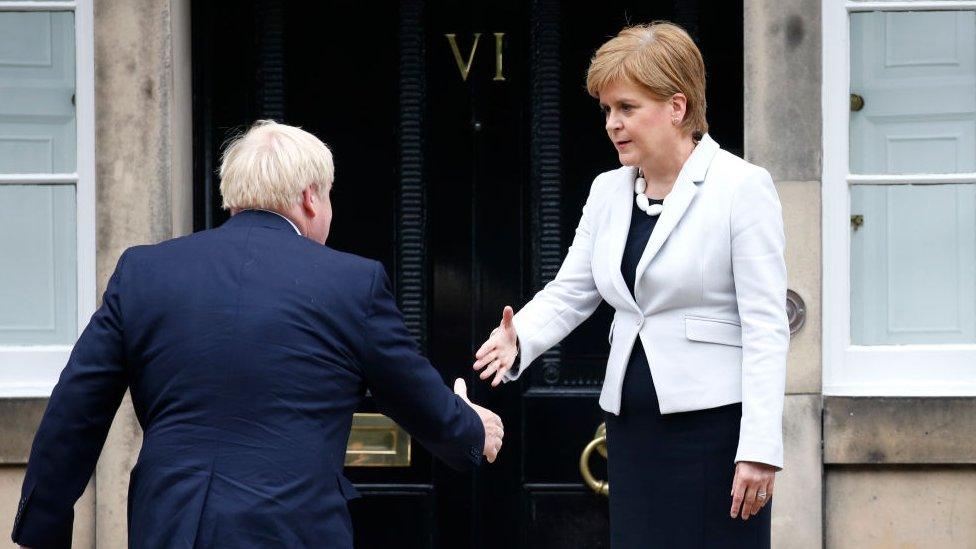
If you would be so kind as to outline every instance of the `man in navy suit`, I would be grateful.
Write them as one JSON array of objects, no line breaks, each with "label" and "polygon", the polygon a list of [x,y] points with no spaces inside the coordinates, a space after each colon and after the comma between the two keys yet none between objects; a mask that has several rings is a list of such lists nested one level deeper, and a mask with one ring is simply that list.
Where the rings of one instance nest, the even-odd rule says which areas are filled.
[{"label": "man in navy suit", "polygon": [[144,435],[140,456],[130,478],[128,515],[130,547],[352,547],[352,531],[346,502],[359,494],[341,473],[352,416],[369,388],[377,405],[448,465],[461,470],[495,458],[504,432],[499,416],[468,401],[460,379],[453,394],[416,347],[396,307],[389,279],[380,263],[324,247],[332,217],[329,193],[333,178],[332,154],[320,140],[300,129],[263,120],[226,148],[221,167],[221,194],[233,217],[219,228],[149,246],[132,247],[123,254],[103,296],[103,302],[80,337],[54,391],[34,441],[12,538],[29,547],[70,547],[74,504],[87,485],[122,397],[128,388]]}]

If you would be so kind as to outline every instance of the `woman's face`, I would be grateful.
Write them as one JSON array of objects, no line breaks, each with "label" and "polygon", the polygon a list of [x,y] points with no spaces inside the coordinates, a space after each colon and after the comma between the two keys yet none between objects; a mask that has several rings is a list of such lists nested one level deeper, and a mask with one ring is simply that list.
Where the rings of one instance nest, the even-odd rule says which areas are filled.
[{"label": "woman's face", "polygon": [[674,142],[680,139],[680,132],[671,119],[683,116],[683,103],[679,102],[677,111],[674,100],[658,100],[645,88],[628,81],[619,80],[607,86],[599,94],[600,105],[605,117],[605,127],[609,137],[617,151],[621,164],[627,166],[647,166],[663,153],[674,149]]}]

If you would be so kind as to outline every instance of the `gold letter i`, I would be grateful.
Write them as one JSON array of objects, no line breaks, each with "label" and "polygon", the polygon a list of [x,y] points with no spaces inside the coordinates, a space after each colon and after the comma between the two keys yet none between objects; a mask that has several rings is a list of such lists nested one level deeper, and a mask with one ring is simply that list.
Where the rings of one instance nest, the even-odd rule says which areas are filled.
[{"label": "gold letter i", "polygon": [[503,45],[504,33],[498,33],[494,33],[496,44],[496,74],[493,80],[496,81],[503,81],[506,79],[503,75]]}]

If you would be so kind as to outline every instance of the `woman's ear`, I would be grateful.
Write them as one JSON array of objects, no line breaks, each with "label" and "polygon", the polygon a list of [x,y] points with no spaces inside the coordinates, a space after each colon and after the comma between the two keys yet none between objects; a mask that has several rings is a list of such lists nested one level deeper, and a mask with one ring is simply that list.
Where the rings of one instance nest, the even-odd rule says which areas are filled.
[{"label": "woman's ear", "polygon": [[681,92],[675,94],[671,97],[672,117],[677,118],[684,121],[687,109],[687,97]]}]

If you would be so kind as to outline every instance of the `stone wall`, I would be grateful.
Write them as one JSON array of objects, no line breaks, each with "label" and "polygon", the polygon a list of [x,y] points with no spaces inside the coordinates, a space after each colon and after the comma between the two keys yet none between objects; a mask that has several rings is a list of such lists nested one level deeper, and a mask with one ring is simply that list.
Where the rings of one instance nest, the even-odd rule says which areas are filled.
[{"label": "stone wall", "polygon": [[746,159],[769,170],[775,182],[783,208],[787,247],[788,286],[804,299],[806,314],[804,325],[792,338],[788,357],[787,392],[784,414],[785,469],[777,475],[773,505],[773,548],[821,548],[823,539],[821,421],[821,181],[821,38],[820,3],[808,0],[746,0],[744,6],[744,138]]}]

